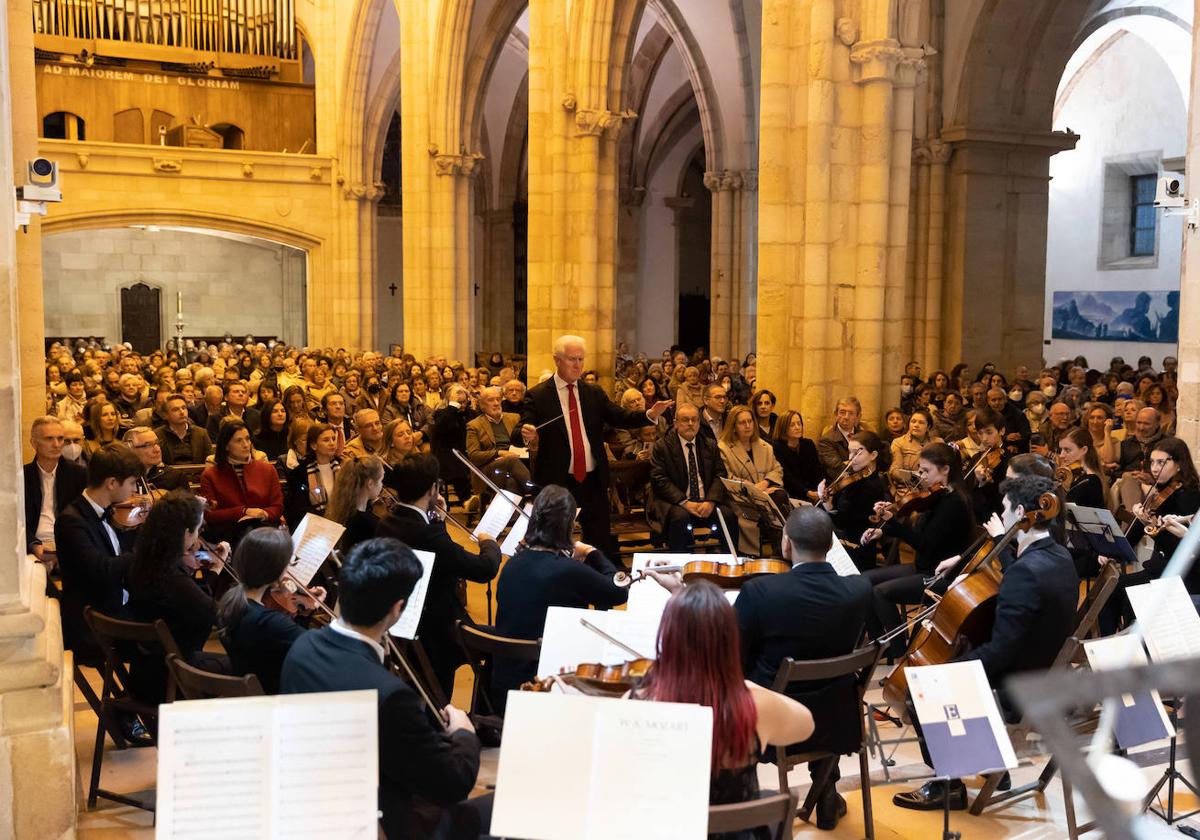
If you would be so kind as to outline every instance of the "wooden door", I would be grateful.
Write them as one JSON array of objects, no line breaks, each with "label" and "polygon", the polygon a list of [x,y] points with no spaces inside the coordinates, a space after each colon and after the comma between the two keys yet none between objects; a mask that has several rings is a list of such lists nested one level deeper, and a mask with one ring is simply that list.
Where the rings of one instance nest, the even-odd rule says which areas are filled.
[{"label": "wooden door", "polygon": [[161,324],[161,291],[146,284],[140,282],[121,290],[121,327],[122,341],[130,343],[134,351],[145,354],[162,347]]}]

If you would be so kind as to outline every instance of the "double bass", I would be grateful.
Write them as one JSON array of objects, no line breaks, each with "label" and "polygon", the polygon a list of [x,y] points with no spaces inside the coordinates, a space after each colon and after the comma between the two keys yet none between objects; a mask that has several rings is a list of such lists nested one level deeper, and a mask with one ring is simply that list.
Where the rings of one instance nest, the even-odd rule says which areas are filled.
[{"label": "double bass", "polygon": [[968,560],[941,600],[918,615],[915,621],[920,627],[913,635],[906,652],[883,682],[883,698],[907,720],[906,701],[908,686],[905,668],[943,664],[952,660],[967,646],[978,646],[990,638],[1002,575],[995,562],[1001,551],[1021,532],[1049,522],[1058,516],[1061,501],[1056,493],[1046,492],[1039,497],[1039,508],[1026,513],[998,539],[985,535],[966,552]]}]

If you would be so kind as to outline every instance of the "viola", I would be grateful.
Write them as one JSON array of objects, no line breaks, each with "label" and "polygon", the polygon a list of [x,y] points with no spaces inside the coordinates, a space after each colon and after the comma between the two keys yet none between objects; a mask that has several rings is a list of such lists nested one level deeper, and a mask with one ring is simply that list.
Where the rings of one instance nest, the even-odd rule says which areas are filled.
[{"label": "viola", "polygon": [[556,681],[571,685],[588,694],[610,696],[624,694],[637,687],[653,666],[654,660],[638,658],[615,665],[604,665],[600,663],[584,663],[577,665],[573,671],[567,670],[561,674],[525,683],[521,686],[521,690],[540,692],[548,692]]},{"label": "viola", "polygon": [[[933,507],[937,500],[950,492],[950,488],[940,483],[936,483],[927,488],[915,490],[886,505],[884,509],[890,511],[893,517],[898,517],[913,513],[925,512]],[[870,515],[867,519],[873,524],[879,524],[883,519],[882,513],[878,512]]]},{"label": "viola", "polygon": [[1062,485],[1064,491],[1069,490],[1072,485],[1081,478],[1084,472],[1084,468],[1082,462],[1074,462],[1070,464],[1058,467],[1054,473],[1054,480]]},{"label": "viola", "polygon": [[906,719],[907,667],[943,664],[955,658],[962,649],[979,645],[990,638],[1002,574],[994,563],[1000,552],[1021,532],[1049,522],[1058,516],[1061,501],[1056,493],[1046,493],[1039,497],[1039,507],[1018,520],[998,540],[985,535],[964,553],[969,558],[940,601],[920,613],[914,621],[921,627],[913,634],[905,654],[884,681],[883,698]]},{"label": "viola", "polygon": [[782,573],[790,571],[792,565],[785,560],[765,559],[742,559],[737,565],[711,560],[693,560],[681,565],[650,567],[629,577],[631,583],[643,578],[647,570],[663,573],[680,572],[685,583],[706,580],[722,588],[734,589],[739,588],[747,581],[757,577]]},{"label": "viola", "polygon": [[278,583],[269,588],[263,595],[263,605],[267,607],[284,613],[291,617],[303,616],[312,617],[318,609],[318,600],[305,590],[302,590],[294,580],[289,578]]},{"label": "viola", "polygon": [[1182,482],[1178,479],[1173,479],[1164,487],[1160,488],[1156,486],[1151,490],[1144,503],[1142,515],[1143,521],[1148,520],[1144,528],[1144,533],[1148,536],[1154,537],[1162,530],[1161,517],[1156,514],[1158,510],[1174,493],[1182,488]]},{"label": "viola", "polygon": [[116,527],[127,530],[137,527],[142,523],[152,507],[154,500],[153,495],[135,495],[123,502],[113,504],[113,523]]}]

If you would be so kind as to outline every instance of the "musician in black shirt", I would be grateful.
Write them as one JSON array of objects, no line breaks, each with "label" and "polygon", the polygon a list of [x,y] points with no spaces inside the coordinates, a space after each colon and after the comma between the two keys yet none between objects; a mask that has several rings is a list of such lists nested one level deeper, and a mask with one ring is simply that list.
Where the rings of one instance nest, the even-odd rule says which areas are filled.
[{"label": "musician in black shirt", "polygon": [[[888,491],[884,478],[890,465],[890,448],[873,432],[861,431],[849,436],[849,459],[844,470],[845,477],[838,483],[839,488],[820,504],[830,512],[836,536],[845,542],[858,547],[848,547],[848,552],[857,567],[863,571],[877,567],[878,549],[875,544],[857,545],[863,534],[874,525],[868,519],[874,514],[875,504],[888,500]],[[831,483],[822,479],[818,487],[818,496],[824,499]]]}]

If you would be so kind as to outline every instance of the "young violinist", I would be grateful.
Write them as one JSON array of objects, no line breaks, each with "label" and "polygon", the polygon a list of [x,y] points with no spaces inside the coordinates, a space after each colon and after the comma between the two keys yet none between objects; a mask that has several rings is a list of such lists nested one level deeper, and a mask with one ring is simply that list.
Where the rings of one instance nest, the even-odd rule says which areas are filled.
[{"label": "young violinist", "polygon": [[[1083,507],[1096,508],[1107,508],[1107,483],[1101,471],[1100,461],[1091,435],[1080,427],[1071,430],[1059,440],[1058,449],[1056,477],[1064,486],[1066,501]],[[1094,552],[1070,548],[1080,578],[1094,578],[1099,572],[1098,560]]]},{"label": "young violinist", "polygon": [[[1180,537],[1169,528],[1162,528],[1162,517],[1166,515],[1185,516],[1194,514],[1200,506],[1200,481],[1187,444],[1179,438],[1162,438],[1154,443],[1149,458],[1149,469],[1154,483],[1141,502],[1132,507],[1136,519],[1126,536],[1131,544],[1136,544],[1145,535],[1153,538],[1153,552],[1140,571],[1122,574],[1117,588],[1101,617],[1101,629],[1107,634],[1116,630],[1118,617],[1128,623],[1133,617],[1125,591],[1128,587],[1158,579],[1180,543]],[[1190,595],[1200,594],[1200,568],[1194,563],[1183,580]]]},{"label": "young violinist", "polygon": [[975,427],[979,440],[980,452],[964,463],[964,484],[969,489],[972,506],[977,522],[985,522],[1000,511],[999,483],[1004,479],[1007,467],[1008,457],[1005,446],[1006,424],[1004,415],[985,406],[975,411]]},{"label": "young violinist", "polygon": [[[626,603],[630,589],[615,582],[617,568],[602,551],[572,539],[577,509],[575,500],[567,489],[559,485],[549,485],[535,499],[525,539],[505,566],[496,586],[497,606],[495,633],[508,638],[541,639],[548,610],[551,606],[606,609]],[[493,667],[490,696],[497,714],[503,714],[507,693],[535,677],[536,663],[496,657]]]},{"label": "young violinist", "polygon": [[[739,632],[734,610],[718,587],[703,580],[683,586],[671,596],[664,610],[658,633],[658,658],[651,671],[632,695],[634,699],[707,705],[714,711],[710,787],[710,802],[716,805],[754,800],[759,794],[757,770],[759,759],[768,746],[783,746],[803,741],[813,735],[813,717],[801,703],[744,679],[739,652]],[[724,840],[757,836],[751,833],[746,835],[717,835]]]},{"label": "young violinist", "polygon": [[[283,585],[293,552],[292,540],[284,530],[262,527],[249,532],[240,543],[232,558],[232,566],[238,582],[223,595],[217,606],[217,619],[221,640],[230,657],[233,673],[240,675],[255,673],[266,694],[277,694],[283,662],[293,643],[307,630],[288,614],[265,605],[264,600],[270,590]],[[323,599],[325,592],[320,586],[311,590],[312,595]]]},{"label": "young violinist", "polygon": [[385,668],[384,636],[400,617],[423,571],[411,549],[394,539],[377,538],[360,543],[348,554],[340,571],[339,591],[340,617],[319,630],[304,634],[290,648],[281,671],[280,688],[282,694],[358,690],[376,690],[378,706],[379,798],[382,836],[390,840],[421,837],[475,838],[490,827],[491,795],[467,800],[476,783],[480,760],[480,744],[467,714],[449,704],[440,710],[440,723],[412,685]]},{"label": "young violinist", "polygon": [[382,495],[385,476],[385,463],[379,456],[367,455],[361,458],[348,460],[338,471],[335,478],[333,491],[327,511],[328,518],[344,526],[346,530],[339,542],[339,548],[344,554],[361,542],[374,536],[379,524],[379,518],[373,510],[374,504]]},{"label": "young violinist", "polygon": [[[1036,520],[1017,536],[1016,560],[1007,567],[999,585],[995,618],[990,639],[957,659],[981,661],[991,686],[1000,691],[1001,709],[1009,720],[1017,718],[1003,691],[1004,681],[1013,674],[1046,669],[1052,664],[1064,641],[1074,629],[1079,583],[1069,552],[1052,538],[1044,522]],[[1040,508],[1039,500],[1044,493],[1053,492],[1053,481],[1039,476],[1025,475],[1003,481],[1001,487],[1002,501],[1000,521],[1006,531]],[[931,781],[916,790],[895,794],[893,801],[899,807],[917,810],[964,810],[967,806],[966,788],[960,779]],[[926,764],[932,765],[917,716],[910,707],[910,713]]]},{"label": "young violinist", "polygon": [[875,545],[857,545],[864,532],[872,527],[869,518],[874,512],[876,503],[888,500],[888,490],[884,478],[889,464],[890,454],[888,446],[873,432],[861,431],[850,436],[849,461],[840,480],[831,484],[823,480],[818,487],[819,504],[830,512],[837,537],[856,546],[847,550],[856,566],[862,571],[877,566],[878,551]]},{"label": "young violinist", "polygon": [[[187,491],[175,490],[162,497],[150,511],[139,533],[126,579],[129,600],[126,607],[130,615],[137,621],[164,619],[184,659],[204,669],[227,673],[230,665],[223,657],[202,653],[216,620],[216,607],[212,595],[212,585],[223,569],[230,552],[228,543],[221,543],[209,555],[207,562],[197,560],[205,509],[202,501]],[[134,658],[131,676],[136,686],[134,694],[143,700],[165,698],[166,670],[161,655]]]},{"label": "young violinist", "polygon": [[439,484],[439,463],[435,456],[421,454],[404,459],[392,468],[392,488],[399,503],[379,524],[376,536],[396,538],[411,548],[433,552],[435,557],[418,631],[419,640],[427,655],[438,683],[448,696],[452,692],[455,672],[466,660],[456,636],[455,621],[472,622],[458,596],[460,580],[485,583],[496,577],[502,559],[499,545],[491,535],[481,534],[478,539],[478,552],[469,551],[453,541],[437,512],[442,503]]},{"label": "young violinist", "polygon": [[[873,586],[874,613],[868,624],[875,636],[901,625],[899,605],[919,603],[924,595],[926,577],[932,575],[939,564],[951,556],[960,555],[970,542],[975,523],[969,504],[962,490],[959,455],[948,444],[934,442],[920,451],[917,470],[924,490],[928,495],[924,501],[928,508],[910,523],[900,521],[894,514],[894,508],[885,503],[876,503],[876,510],[883,522],[881,526],[869,528],[862,534],[861,544],[866,545],[883,536],[898,538],[913,548],[916,556],[914,565],[898,564],[868,570],[864,574]],[[905,647],[904,637],[896,637],[887,653],[892,657],[902,654]]]}]

